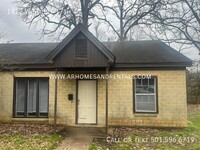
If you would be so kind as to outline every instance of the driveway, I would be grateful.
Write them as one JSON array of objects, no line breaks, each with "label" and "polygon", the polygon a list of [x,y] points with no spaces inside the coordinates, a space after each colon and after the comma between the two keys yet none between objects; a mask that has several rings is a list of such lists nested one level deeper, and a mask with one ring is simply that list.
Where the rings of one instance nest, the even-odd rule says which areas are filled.
[{"label": "driveway", "polygon": [[64,137],[64,139],[57,148],[56,150],[87,150],[89,149],[89,145],[92,143],[94,138],[104,138],[105,136],[105,128],[101,128],[87,127],[67,127],[66,131],[65,131],[62,133],[61,133]]}]

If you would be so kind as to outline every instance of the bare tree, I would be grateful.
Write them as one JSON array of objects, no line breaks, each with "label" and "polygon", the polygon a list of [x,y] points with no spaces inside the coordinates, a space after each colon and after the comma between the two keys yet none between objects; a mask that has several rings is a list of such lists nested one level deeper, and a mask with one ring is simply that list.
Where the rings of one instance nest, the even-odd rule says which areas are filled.
[{"label": "bare tree", "polygon": [[14,41],[15,40],[9,39],[9,35],[8,32],[3,31],[3,29],[0,29],[0,43],[10,43]]},{"label": "bare tree", "polygon": [[188,103],[193,103],[200,104],[200,69],[199,71],[200,65],[200,61],[194,61],[193,66],[188,69],[187,74],[187,91]]},{"label": "bare tree", "polygon": [[[3,33],[3,30],[1,28],[0,26],[0,44],[2,40],[3,42],[3,38],[4,39],[6,35],[4,31]],[[1,18],[2,14],[0,11],[0,16]]]},{"label": "bare tree", "polygon": [[185,48],[185,45],[194,46],[200,51],[200,4],[199,0],[119,0],[115,1],[105,0],[77,0],[69,2],[65,0],[15,0],[19,10],[19,13],[26,23],[33,25],[41,25],[41,35],[56,35],[60,39],[61,36],[73,27],[77,25],[81,20],[86,27],[90,26],[91,22],[96,19],[101,22],[101,25],[96,24],[96,29],[94,28],[96,35],[99,36],[99,30],[102,29],[102,23],[107,24],[109,28],[118,38],[121,41],[134,39],[134,31],[140,32],[149,36],[149,38],[158,39],[165,41],[169,44],[174,42],[182,44],[181,49]]},{"label": "bare tree", "polygon": [[45,35],[55,35],[56,31],[58,36],[56,37],[60,38],[62,35],[62,33],[66,33],[67,29],[70,29],[75,26],[80,22],[82,22],[88,29],[89,23],[89,19],[93,18],[94,16],[92,12],[92,10],[95,6],[101,0],[73,0],[75,1],[58,0],[16,0],[15,3],[17,6],[19,14],[25,22],[31,26],[35,25],[36,26],[38,25],[42,27],[41,32],[42,37]]},{"label": "bare tree", "polygon": [[10,43],[14,41],[15,40],[11,40],[9,37],[9,33],[4,31],[2,31],[4,30],[0,28],[0,43]]},{"label": "bare tree", "polygon": [[7,35],[2,31],[0,31],[0,41],[4,40],[2,39]]},{"label": "bare tree", "polygon": [[[116,2],[109,2],[99,3],[99,5],[101,8],[101,15],[96,15],[97,18],[107,23],[118,37],[120,41],[123,41],[127,39],[127,35],[133,27],[137,26],[138,25],[143,24],[143,19],[145,18],[149,18],[149,15],[155,11],[159,5],[161,0],[154,0],[156,1],[148,0],[145,1],[141,0],[117,0],[117,4]],[[118,24],[117,22],[118,20]]]},{"label": "bare tree", "polygon": [[151,19],[146,20],[146,25],[148,25],[153,34],[152,33],[151,37],[161,39],[166,42],[170,43],[175,42],[181,44],[182,44],[181,48],[185,48],[185,45],[190,45],[197,48],[200,53],[200,1],[198,0],[162,0],[162,4],[157,13],[153,13],[152,12]]}]

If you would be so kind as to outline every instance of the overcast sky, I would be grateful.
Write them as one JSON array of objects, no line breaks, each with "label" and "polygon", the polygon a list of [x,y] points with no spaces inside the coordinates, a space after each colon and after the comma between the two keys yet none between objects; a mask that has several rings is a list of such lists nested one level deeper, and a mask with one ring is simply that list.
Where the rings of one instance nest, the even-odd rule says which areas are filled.
[{"label": "overcast sky", "polygon": [[[43,42],[51,42],[47,40],[39,40],[39,36],[38,38],[37,33],[38,30],[33,28],[29,28],[29,26],[22,21],[17,15],[17,10],[13,3],[14,0],[1,0],[0,3],[0,30],[3,30],[7,35],[7,39],[9,40],[13,40],[12,43],[24,43]],[[193,50],[189,49],[191,50],[186,50],[181,53],[185,54],[187,56],[192,59],[200,59],[200,57],[197,50]]]},{"label": "overcast sky", "polygon": [[11,40],[15,40],[12,42],[19,42],[17,43],[28,42],[40,42],[38,39],[37,35],[36,37],[37,30],[31,29],[28,28],[28,24],[27,26],[17,15],[16,7],[13,5],[13,1],[15,0],[1,0],[0,3],[0,29],[4,31],[7,35],[7,39]]}]

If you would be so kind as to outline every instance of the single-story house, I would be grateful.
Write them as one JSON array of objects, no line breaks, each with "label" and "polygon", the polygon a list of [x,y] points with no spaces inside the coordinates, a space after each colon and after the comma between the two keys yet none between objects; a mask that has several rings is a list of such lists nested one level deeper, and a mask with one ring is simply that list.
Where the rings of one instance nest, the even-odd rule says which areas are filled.
[{"label": "single-story house", "polygon": [[76,28],[69,33],[60,43],[20,43],[0,44],[0,58],[1,62],[0,83],[0,121],[11,121],[9,122],[21,121],[46,122],[50,124],[62,124],[72,126],[92,126],[97,127],[120,126],[143,126],[166,127],[187,127],[187,121],[186,84],[186,67],[190,67],[193,61],[164,43],[160,41],[140,41],[108,42],[102,43],[97,39],[80,23]]}]

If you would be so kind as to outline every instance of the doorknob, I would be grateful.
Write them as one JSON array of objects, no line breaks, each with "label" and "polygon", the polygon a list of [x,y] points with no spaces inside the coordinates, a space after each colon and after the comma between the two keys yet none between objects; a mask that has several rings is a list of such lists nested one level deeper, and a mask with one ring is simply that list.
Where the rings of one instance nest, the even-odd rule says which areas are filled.
[{"label": "doorknob", "polygon": [[80,99],[77,99],[77,103],[79,106]]}]

